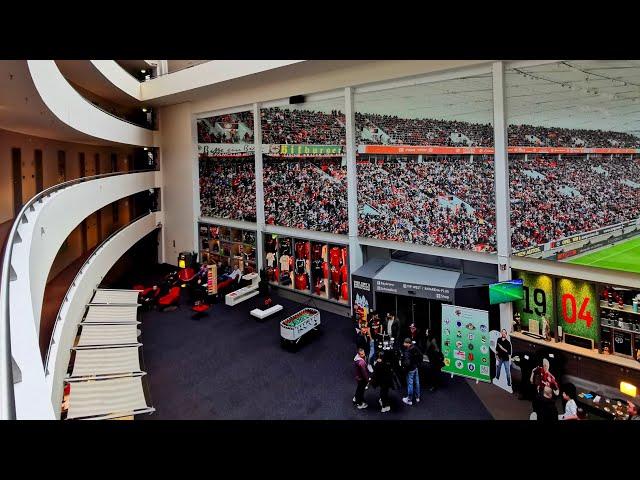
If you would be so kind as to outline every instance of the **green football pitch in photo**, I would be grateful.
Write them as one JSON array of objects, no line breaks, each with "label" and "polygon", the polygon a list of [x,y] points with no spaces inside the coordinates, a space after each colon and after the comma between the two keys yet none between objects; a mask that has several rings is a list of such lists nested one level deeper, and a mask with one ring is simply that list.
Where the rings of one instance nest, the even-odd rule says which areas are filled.
[{"label": "green football pitch in photo", "polygon": [[634,272],[640,272],[640,236],[630,240],[592,253],[569,261],[569,263],[604,268]]}]

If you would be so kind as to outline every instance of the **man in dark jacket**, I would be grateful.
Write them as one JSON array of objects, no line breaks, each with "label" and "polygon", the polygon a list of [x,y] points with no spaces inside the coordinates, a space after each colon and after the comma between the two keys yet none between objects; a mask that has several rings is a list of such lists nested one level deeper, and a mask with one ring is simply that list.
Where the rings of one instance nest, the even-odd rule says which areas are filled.
[{"label": "man in dark jacket", "polygon": [[358,352],[354,359],[355,378],[357,383],[357,387],[353,401],[358,409],[362,409],[367,408],[368,404],[364,402],[364,392],[369,380],[369,373],[367,367],[365,350],[362,348],[358,348]]},{"label": "man in dark jacket", "polygon": [[420,402],[420,392],[419,367],[422,362],[422,353],[412,342],[410,338],[405,338],[404,343],[404,348],[402,364],[407,374],[407,396],[402,399],[403,402],[408,405],[413,405],[414,395],[416,404]]},{"label": "man in dark jacket", "polygon": [[380,387],[380,397],[379,401],[381,408],[381,412],[385,413],[390,411],[389,394],[389,389],[392,388],[393,382],[392,371],[391,366],[388,361],[385,361],[384,352],[380,351],[377,354],[373,369],[373,375],[371,383],[373,387]]},{"label": "man in dark jacket", "polygon": [[558,412],[555,400],[553,395],[553,391],[550,386],[545,386],[543,390],[543,394],[540,401],[539,401],[537,413],[537,420],[544,422],[558,422]]}]

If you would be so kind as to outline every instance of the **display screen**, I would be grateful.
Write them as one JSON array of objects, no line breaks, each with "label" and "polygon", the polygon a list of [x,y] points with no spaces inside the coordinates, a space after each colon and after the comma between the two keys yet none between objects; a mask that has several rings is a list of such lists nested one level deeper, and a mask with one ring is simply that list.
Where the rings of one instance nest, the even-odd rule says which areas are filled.
[{"label": "display screen", "polygon": [[490,304],[506,303],[521,300],[524,298],[524,290],[523,285],[524,283],[522,279],[514,279],[514,280],[492,284],[489,285],[489,294]]}]

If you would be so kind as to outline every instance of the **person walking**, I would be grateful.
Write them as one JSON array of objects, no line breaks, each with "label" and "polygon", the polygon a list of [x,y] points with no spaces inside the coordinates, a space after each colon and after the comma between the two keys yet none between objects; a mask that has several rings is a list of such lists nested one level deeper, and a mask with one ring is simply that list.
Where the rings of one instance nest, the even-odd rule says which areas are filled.
[{"label": "person walking", "polygon": [[373,369],[373,374],[371,382],[372,386],[376,388],[380,387],[380,394],[379,403],[381,407],[381,412],[384,413],[389,412],[391,408],[389,401],[389,391],[393,384],[392,371],[391,366],[388,361],[385,360],[384,356],[384,352],[380,351],[377,354]]},{"label": "person walking", "polygon": [[358,334],[356,338],[356,348],[362,348],[365,352],[366,364],[366,368],[368,368],[369,372],[373,371],[370,361],[373,354],[372,349],[372,339],[369,327],[366,324],[362,325]]},{"label": "person walking", "polygon": [[364,400],[364,393],[369,381],[369,374],[366,361],[366,354],[364,348],[358,348],[358,351],[354,359],[354,363],[355,377],[357,384],[355,395],[353,398],[354,403],[358,409],[364,409],[368,407]]},{"label": "person walking", "polygon": [[422,362],[422,352],[412,343],[411,339],[407,337],[404,341],[404,348],[402,364],[406,372],[407,384],[407,396],[402,399],[403,402],[408,405],[413,405],[414,398],[416,403],[420,403],[420,390],[419,367]]}]

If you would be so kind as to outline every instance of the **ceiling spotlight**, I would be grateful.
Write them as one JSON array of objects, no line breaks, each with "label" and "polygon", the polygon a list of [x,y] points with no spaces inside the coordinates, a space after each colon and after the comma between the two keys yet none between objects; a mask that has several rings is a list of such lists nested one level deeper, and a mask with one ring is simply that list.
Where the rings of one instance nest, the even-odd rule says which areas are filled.
[{"label": "ceiling spotlight", "polygon": [[145,113],[147,112],[147,108],[142,108],[142,112],[146,112]]},{"label": "ceiling spotlight", "polygon": [[148,149],[148,147],[144,147],[144,151],[147,151]]},{"label": "ceiling spotlight", "polygon": [[140,71],[143,75],[144,73],[145,75],[146,71],[145,69],[141,69]]}]

